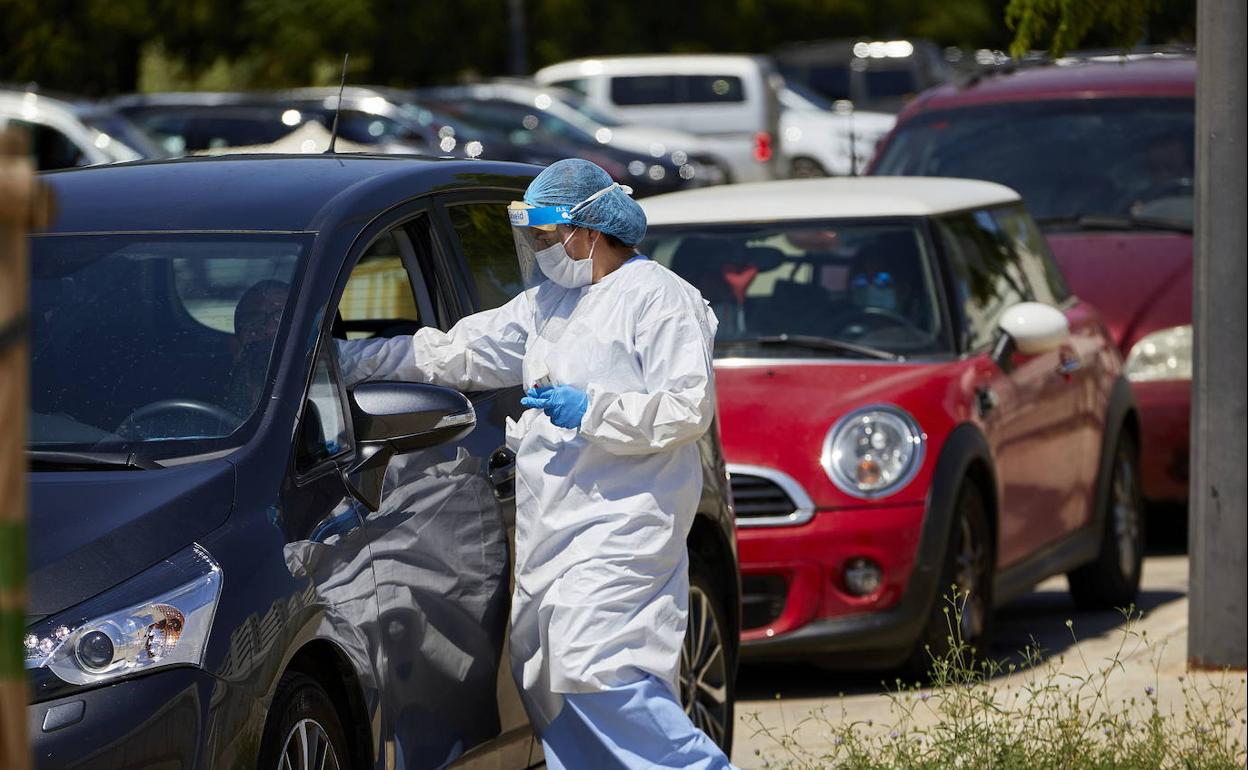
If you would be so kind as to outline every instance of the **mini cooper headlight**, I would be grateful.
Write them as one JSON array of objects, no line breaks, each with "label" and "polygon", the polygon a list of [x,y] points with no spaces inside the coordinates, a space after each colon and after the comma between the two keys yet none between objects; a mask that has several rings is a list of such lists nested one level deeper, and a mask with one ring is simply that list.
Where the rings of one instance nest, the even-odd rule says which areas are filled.
[{"label": "mini cooper headlight", "polygon": [[84,685],[101,683],[139,671],[178,664],[201,665],[222,585],[222,572],[216,561],[201,546],[193,545],[131,579],[74,608],[28,628],[24,639],[25,667],[29,669],[44,667],[69,684]]},{"label": "mini cooper headlight", "polygon": [[1184,325],[1159,330],[1145,336],[1132,346],[1125,364],[1125,372],[1128,379],[1135,382],[1169,380],[1190,380],[1192,376],[1192,326]]},{"label": "mini cooper headlight", "polygon": [[848,494],[862,498],[876,498],[895,493],[911,480],[921,465],[926,438],[913,418],[901,408],[888,405],[875,405],[851,412],[836,423],[826,436],[820,463],[836,486]]}]

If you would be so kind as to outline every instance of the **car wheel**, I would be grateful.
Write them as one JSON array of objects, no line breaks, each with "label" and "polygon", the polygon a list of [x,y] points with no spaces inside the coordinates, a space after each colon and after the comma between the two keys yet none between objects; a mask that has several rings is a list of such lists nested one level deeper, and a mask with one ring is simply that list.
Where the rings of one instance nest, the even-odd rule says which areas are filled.
[{"label": "car wheel", "polygon": [[1071,597],[1082,609],[1110,609],[1126,607],[1135,600],[1139,587],[1144,546],[1144,521],[1140,480],[1138,470],[1138,451],[1134,438],[1123,430],[1119,438],[1114,457],[1108,494],[1102,504],[1106,508],[1100,513],[1103,524],[1100,549],[1095,560],[1067,574]]},{"label": "car wheel", "polygon": [[943,562],[940,581],[927,621],[904,667],[907,673],[922,677],[928,673],[934,658],[941,658],[950,652],[953,638],[962,643],[983,650],[990,640],[992,620],[993,544],[986,503],[982,492],[977,484],[968,480],[962,484],[958,494],[953,525]]},{"label": "car wheel", "polygon": [[688,624],[680,659],[679,690],[685,711],[695,725],[704,732],[727,753],[731,750],[734,719],[735,688],[733,663],[728,643],[730,638],[722,593],[711,576],[711,571],[699,558],[691,555]]},{"label": "car wheel", "polygon": [[311,677],[295,672],[287,672],[280,681],[266,723],[257,765],[262,770],[336,770],[347,767],[350,760],[345,736],[336,711],[324,689]]},{"label": "car wheel", "polygon": [[790,173],[791,178],[810,178],[825,177],[828,175],[824,168],[816,161],[810,158],[796,158],[791,162]]}]

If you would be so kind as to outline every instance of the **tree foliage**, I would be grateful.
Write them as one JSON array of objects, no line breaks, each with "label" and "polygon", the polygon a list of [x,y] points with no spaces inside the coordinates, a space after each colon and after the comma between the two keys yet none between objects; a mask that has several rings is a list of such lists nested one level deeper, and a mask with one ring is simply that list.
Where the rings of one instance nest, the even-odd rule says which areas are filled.
[{"label": "tree foliage", "polygon": [[[504,0],[413,1],[409,0],[0,0],[0,83],[36,82],[42,87],[96,96],[145,88],[254,88],[336,83],[343,52],[351,52],[350,82],[412,86],[507,73],[510,48],[509,3]],[[1011,41],[1003,17],[1014,24],[1020,46],[1033,46],[1052,34],[1055,44],[1068,45],[1108,22],[1136,35],[1142,16],[1136,7],[1191,6],[1194,0],[734,0],[633,0],[627,4],[574,0],[525,0],[526,58],[532,69],[574,56],[658,52],[766,52],[784,43],[833,38],[922,36],[947,46],[1003,48]]]},{"label": "tree foliage", "polygon": [[1148,21],[1162,6],[1161,0],[1010,0],[1005,10],[1005,23],[1016,34],[1010,45],[1010,54],[1017,58],[1034,49],[1043,48],[1056,58],[1084,43],[1094,31],[1100,33],[1100,38],[1115,47],[1128,48],[1144,38]]}]

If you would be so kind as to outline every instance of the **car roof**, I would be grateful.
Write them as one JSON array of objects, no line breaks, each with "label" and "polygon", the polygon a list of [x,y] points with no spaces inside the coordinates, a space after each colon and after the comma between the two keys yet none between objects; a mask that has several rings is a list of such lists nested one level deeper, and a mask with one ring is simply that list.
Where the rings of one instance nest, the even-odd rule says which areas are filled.
[{"label": "car roof", "polygon": [[735,72],[757,72],[765,60],[760,55],[748,54],[648,54],[642,55],[608,56],[571,60],[547,66],[537,71],[534,76],[539,82],[565,78],[573,78],[604,74],[610,75],[683,74],[720,74],[729,67]]},{"label": "car roof", "polygon": [[967,84],[945,84],[928,90],[903,112],[903,118],[914,112],[1013,101],[1033,101],[1051,99],[1078,99],[1128,97],[1179,97],[1195,95],[1196,60],[1189,56],[1158,55],[1150,57],[1112,61],[1079,59],[1065,63],[1017,69],[1011,72],[987,74]]},{"label": "car roof", "polygon": [[50,232],[245,231],[300,232],[320,230],[326,218],[337,214],[367,216],[434,190],[522,187],[540,168],[522,164],[475,160],[418,158],[410,156],[349,154],[285,155],[238,155],[133,162],[41,174],[54,191],[58,212]]},{"label": "car roof", "polygon": [[791,180],[709,187],[649,197],[640,201],[650,226],[695,223],[765,222],[795,220],[854,218],[921,217],[1017,202],[1021,197],[1012,189],[995,183],[975,180],[931,177],[857,177]]}]

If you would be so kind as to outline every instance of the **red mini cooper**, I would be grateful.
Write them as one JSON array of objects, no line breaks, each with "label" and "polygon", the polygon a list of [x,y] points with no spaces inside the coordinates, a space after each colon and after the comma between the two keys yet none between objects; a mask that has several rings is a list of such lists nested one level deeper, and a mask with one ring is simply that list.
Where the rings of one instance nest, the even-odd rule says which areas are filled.
[{"label": "red mini cooper", "polygon": [[952,178],[874,178],[792,181],[708,188],[642,200],[651,225],[644,250],[700,289],[720,319],[715,350],[721,428],[734,494],[743,587],[743,653],[749,656],[818,655],[833,660],[848,652],[857,665],[925,664],[925,643],[939,650],[948,635],[943,599],[954,585],[965,601],[960,630],[967,641],[984,643],[994,606],[1018,596],[1049,575],[1066,572],[1074,599],[1082,606],[1123,606],[1134,599],[1140,579],[1142,536],[1138,421],[1119,353],[1095,308],[1070,294],[1037,227],[1015,191],[993,183]]}]

